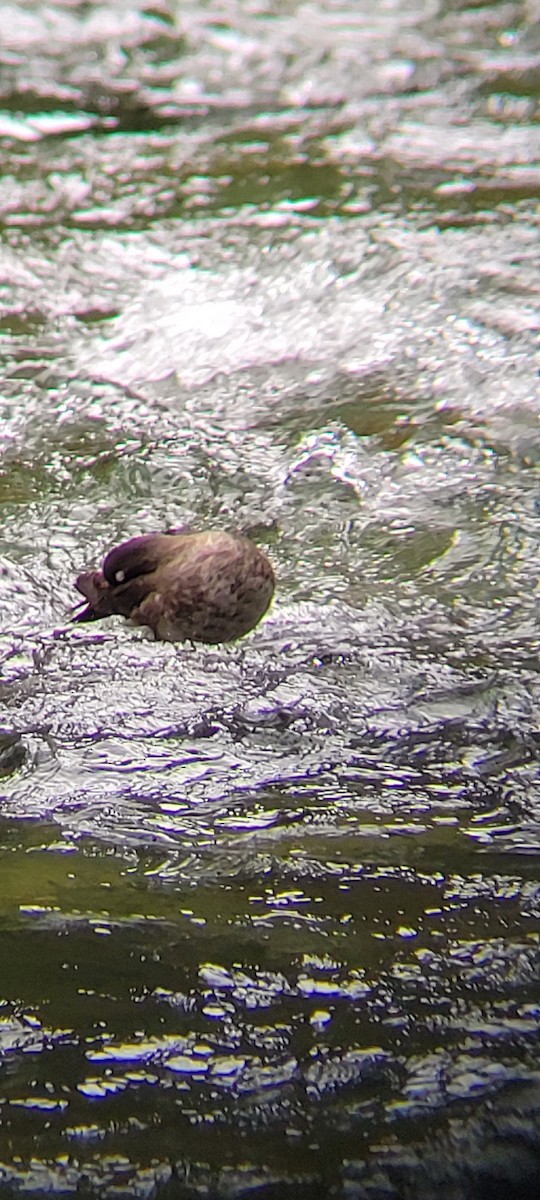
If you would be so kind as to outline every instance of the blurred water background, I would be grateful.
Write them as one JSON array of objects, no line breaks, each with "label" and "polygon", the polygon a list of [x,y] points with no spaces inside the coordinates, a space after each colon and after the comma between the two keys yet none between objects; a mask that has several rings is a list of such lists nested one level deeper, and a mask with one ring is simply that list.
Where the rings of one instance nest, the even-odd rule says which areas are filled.
[{"label": "blurred water background", "polygon": [[[0,6],[0,779],[0,1195],[229,1200],[537,1200],[540,1191],[539,935],[539,363],[540,9],[536,0],[202,0],[2,2]],[[74,577],[120,538],[178,523],[250,530],[272,557],[280,585],[270,616],[248,640],[227,648],[166,646],[115,619],[102,626],[69,627]]]}]

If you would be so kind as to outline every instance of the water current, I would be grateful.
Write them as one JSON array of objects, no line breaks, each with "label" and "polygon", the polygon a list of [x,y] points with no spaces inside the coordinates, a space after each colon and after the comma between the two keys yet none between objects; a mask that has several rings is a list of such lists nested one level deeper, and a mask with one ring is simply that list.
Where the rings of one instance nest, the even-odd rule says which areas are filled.
[{"label": "water current", "polygon": [[[0,16],[0,1197],[60,1195],[123,1200],[536,1200],[540,1194],[539,581],[540,414],[539,369],[540,9],[536,1],[398,0],[160,0],[1,2]],[[115,617],[101,625],[70,625],[75,575],[126,536],[179,524],[245,529],[272,558],[279,586],[270,614],[250,637],[232,646],[166,645]]]}]

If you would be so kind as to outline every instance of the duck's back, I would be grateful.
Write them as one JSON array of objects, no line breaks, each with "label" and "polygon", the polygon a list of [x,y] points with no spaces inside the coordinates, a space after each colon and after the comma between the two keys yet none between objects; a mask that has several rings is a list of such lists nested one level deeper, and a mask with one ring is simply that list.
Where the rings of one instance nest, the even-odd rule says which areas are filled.
[{"label": "duck's back", "polygon": [[267,610],[274,591],[274,574],[268,559],[250,540],[242,536],[217,531],[205,533],[171,536],[170,541],[175,543],[174,554],[167,553],[165,560],[151,575],[146,577],[150,589],[133,616],[138,623],[149,625],[160,640],[191,640],[212,643],[234,640],[242,636],[255,626]]}]

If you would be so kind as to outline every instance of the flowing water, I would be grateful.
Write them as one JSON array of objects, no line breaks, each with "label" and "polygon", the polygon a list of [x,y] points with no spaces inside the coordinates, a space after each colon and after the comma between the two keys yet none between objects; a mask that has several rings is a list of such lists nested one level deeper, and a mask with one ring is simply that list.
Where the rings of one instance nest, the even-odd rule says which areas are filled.
[{"label": "flowing water", "polygon": [[[537,3],[452,0],[160,0],[145,8],[130,1],[22,0],[0,5],[0,516],[0,1196],[258,1200],[535,1200],[540,1193],[539,576],[540,419],[539,364],[540,10]],[[247,640],[229,647],[169,646],[116,619],[91,627],[69,625],[75,575],[128,535],[182,523],[247,529],[272,557],[279,584],[271,614]]]}]

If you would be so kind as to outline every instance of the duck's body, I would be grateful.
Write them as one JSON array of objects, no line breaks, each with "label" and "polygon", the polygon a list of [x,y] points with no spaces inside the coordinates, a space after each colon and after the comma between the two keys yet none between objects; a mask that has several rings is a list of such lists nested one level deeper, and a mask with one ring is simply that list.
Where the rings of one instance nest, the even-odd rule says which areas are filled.
[{"label": "duck's body", "polygon": [[85,572],[78,576],[75,586],[88,603],[73,619],[77,621],[91,621],[117,614],[150,628],[157,639],[169,641],[201,641],[210,644],[235,640],[245,635],[258,623],[270,604],[275,586],[274,574],[270,563],[263,552],[245,536],[221,531],[195,532],[168,532],[147,534],[131,539],[110,551],[105,558],[102,569]]}]

